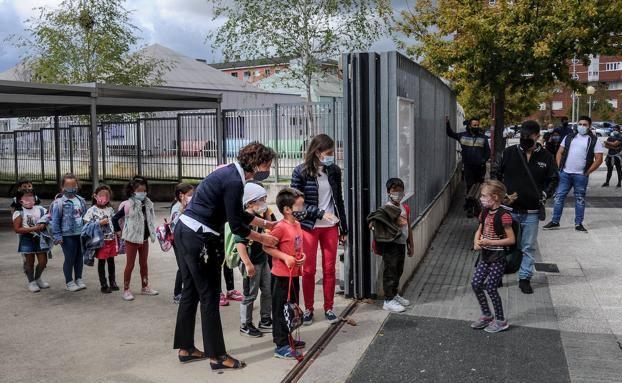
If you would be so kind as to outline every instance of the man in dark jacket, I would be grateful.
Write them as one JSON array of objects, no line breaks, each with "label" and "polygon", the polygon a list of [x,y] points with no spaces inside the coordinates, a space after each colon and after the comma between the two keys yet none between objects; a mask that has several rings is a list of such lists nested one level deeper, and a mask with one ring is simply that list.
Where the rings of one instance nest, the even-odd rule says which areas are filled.
[{"label": "man in dark jacket", "polygon": [[[520,144],[507,147],[498,158],[491,171],[491,178],[501,181],[506,185],[508,195],[514,200],[508,207],[514,219],[520,223],[521,231],[521,246],[523,254],[523,258],[519,274],[519,286],[522,292],[526,294],[533,293],[530,283],[533,272],[534,256],[537,239],[540,207],[549,196],[553,195],[558,183],[559,178],[556,164],[552,155],[537,142],[540,135],[540,127],[538,123],[532,120],[523,122],[520,132]],[[532,177],[536,185],[531,182],[530,177]]]},{"label": "man in dark jacket", "polygon": [[[490,157],[490,149],[487,137],[481,132],[479,119],[475,118],[468,120],[466,132],[457,133],[452,130],[448,117],[446,117],[446,132],[447,136],[456,140],[460,143],[462,156],[463,168],[463,174],[466,184],[466,192],[468,193],[472,186],[475,184],[483,182],[486,172],[486,163]],[[466,197],[464,207],[469,218],[473,217],[475,207],[472,201]]]},{"label": "man in dark jacket", "polygon": [[563,140],[566,136],[574,133],[574,132],[573,128],[569,126],[568,118],[566,117],[562,117],[561,120],[561,126],[557,128],[553,131],[557,133],[561,136],[561,140]]}]

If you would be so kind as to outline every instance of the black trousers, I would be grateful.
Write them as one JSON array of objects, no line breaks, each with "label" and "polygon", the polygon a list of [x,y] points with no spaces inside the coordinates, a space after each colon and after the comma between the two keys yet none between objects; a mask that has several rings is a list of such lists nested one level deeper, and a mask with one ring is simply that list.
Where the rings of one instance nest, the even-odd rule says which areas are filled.
[{"label": "black trousers", "polygon": [[615,165],[618,180],[618,184],[620,184],[622,179],[622,170],[621,161],[620,157],[616,156],[607,156],[605,160],[606,165],[607,169],[606,181],[608,184],[611,178],[612,174],[612,172]]},{"label": "black trousers", "polygon": [[225,263],[222,268],[225,281],[226,289],[228,291],[234,290],[234,277],[233,270],[229,268]]},{"label": "black trousers", "polygon": [[[197,307],[200,301],[201,309],[201,320],[204,351],[208,357],[215,358],[224,356],[226,352],[219,309],[219,300],[221,288],[221,268],[224,258],[224,238],[210,233],[195,232],[180,222],[175,228],[174,237],[178,253],[183,285],[182,297],[179,305],[174,340],[174,349],[192,350],[195,346],[194,337]],[[201,255],[204,245],[207,250],[206,260]]]},{"label": "black trousers", "polygon": [[108,268],[108,272],[109,278],[111,285],[115,280],[115,265],[114,256],[106,259],[98,259],[98,272],[100,283],[102,287],[108,286],[108,281],[105,274],[105,265],[107,264]]},{"label": "black trousers", "polygon": [[485,177],[486,171],[486,165],[464,165],[463,175],[465,180],[466,186],[466,192],[468,193],[469,189],[475,184],[483,182]]},{"label": "black trousers", "polygon": [[182,293],[182,279],[180,266],[180,262],[178,252],[175,245],[173,245],[173,249],[176,261],[178,268],[176,274],[176,276],[174,286],[174,296],[176,296]]},{"label": "black trousers", "polygon": [[381,243],[378,249],[383,259],[383,288],[386,300],[391,300],[398,294],[399,284],[403,272],[405,257],[406,245],[393,243]]},{"label": "black trousers", "polygon": [[[284,315],[284,306],[287,302],[289,283],[289,277],[274,276],[274,280],[272,292],[272,297],[273,341],[277,348],[289,345],[289,341],[288,338],[289,332]],[[299,303],[299,277],[293,277],[292,279],[291,300],[292,302]]]}]

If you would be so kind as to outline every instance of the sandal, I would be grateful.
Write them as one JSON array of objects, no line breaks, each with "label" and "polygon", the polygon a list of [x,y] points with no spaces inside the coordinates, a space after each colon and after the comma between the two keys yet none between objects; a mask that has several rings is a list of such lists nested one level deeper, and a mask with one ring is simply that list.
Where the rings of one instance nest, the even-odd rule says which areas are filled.
[{"label": "sandal", "polygon": [[[179,355],[178,353],[178,356],[180,363],[184,364],[197,361],[203,360],[208,358],[204,353],[195,348],[191,351],[185,350],[190,354],[188,355]],[[196,352],[198,352],[202,354],[200,355],[192,355]]]},{"label": "sandal", "polygon": [[[242,361],[236,359],[227,354],[225,356],[221,357],[219,357],[217,362],[214,362],[210,361],[210,365],[212,369],[212,370],[233,369],[241,369],[245,367],[246,367],[246,363]],[[229,359],[233,360],[233,366],[228,366],[223,363]]]}]

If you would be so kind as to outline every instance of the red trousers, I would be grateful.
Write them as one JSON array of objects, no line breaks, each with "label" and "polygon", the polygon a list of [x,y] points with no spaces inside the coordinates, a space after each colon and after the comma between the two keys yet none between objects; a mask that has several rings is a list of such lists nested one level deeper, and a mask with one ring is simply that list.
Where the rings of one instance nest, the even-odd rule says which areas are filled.
[{"label": "red trousers", "polygon": [[124,272],[124,289],[128,290],[130,286],[131,275],[134,267],[137,254],[138,254],[142,287],[148,286],[148,267],[147,262],[149,247],[148,241],[147,240],[142,243],[138,244],[126,241],[125,243],[126,249],[126,266]]},{"label": "red trousers", "polygon": [[337,226],[323,228],[315,228],[309,231],[303,229],[303,248],[306,258],[304,263],[302,280],[305,309],[313,311],[314,299],[317,249],[320,245],[322,256],[322,260],[324,307],[324,311],[333,309],[336,280],[336,269],[335,269],[339,236],[339,231]]}]

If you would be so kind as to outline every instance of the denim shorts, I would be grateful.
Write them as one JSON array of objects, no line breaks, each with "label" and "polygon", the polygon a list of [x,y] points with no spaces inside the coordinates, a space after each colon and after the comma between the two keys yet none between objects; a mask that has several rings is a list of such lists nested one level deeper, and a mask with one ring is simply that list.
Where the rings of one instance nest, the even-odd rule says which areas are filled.
[{"label": "denim shorts", "polygon": [[19,237],[18,253],[26,254],[37,253],[42,252],[38,238],[36,238],[30,234],[20,234]]}]

